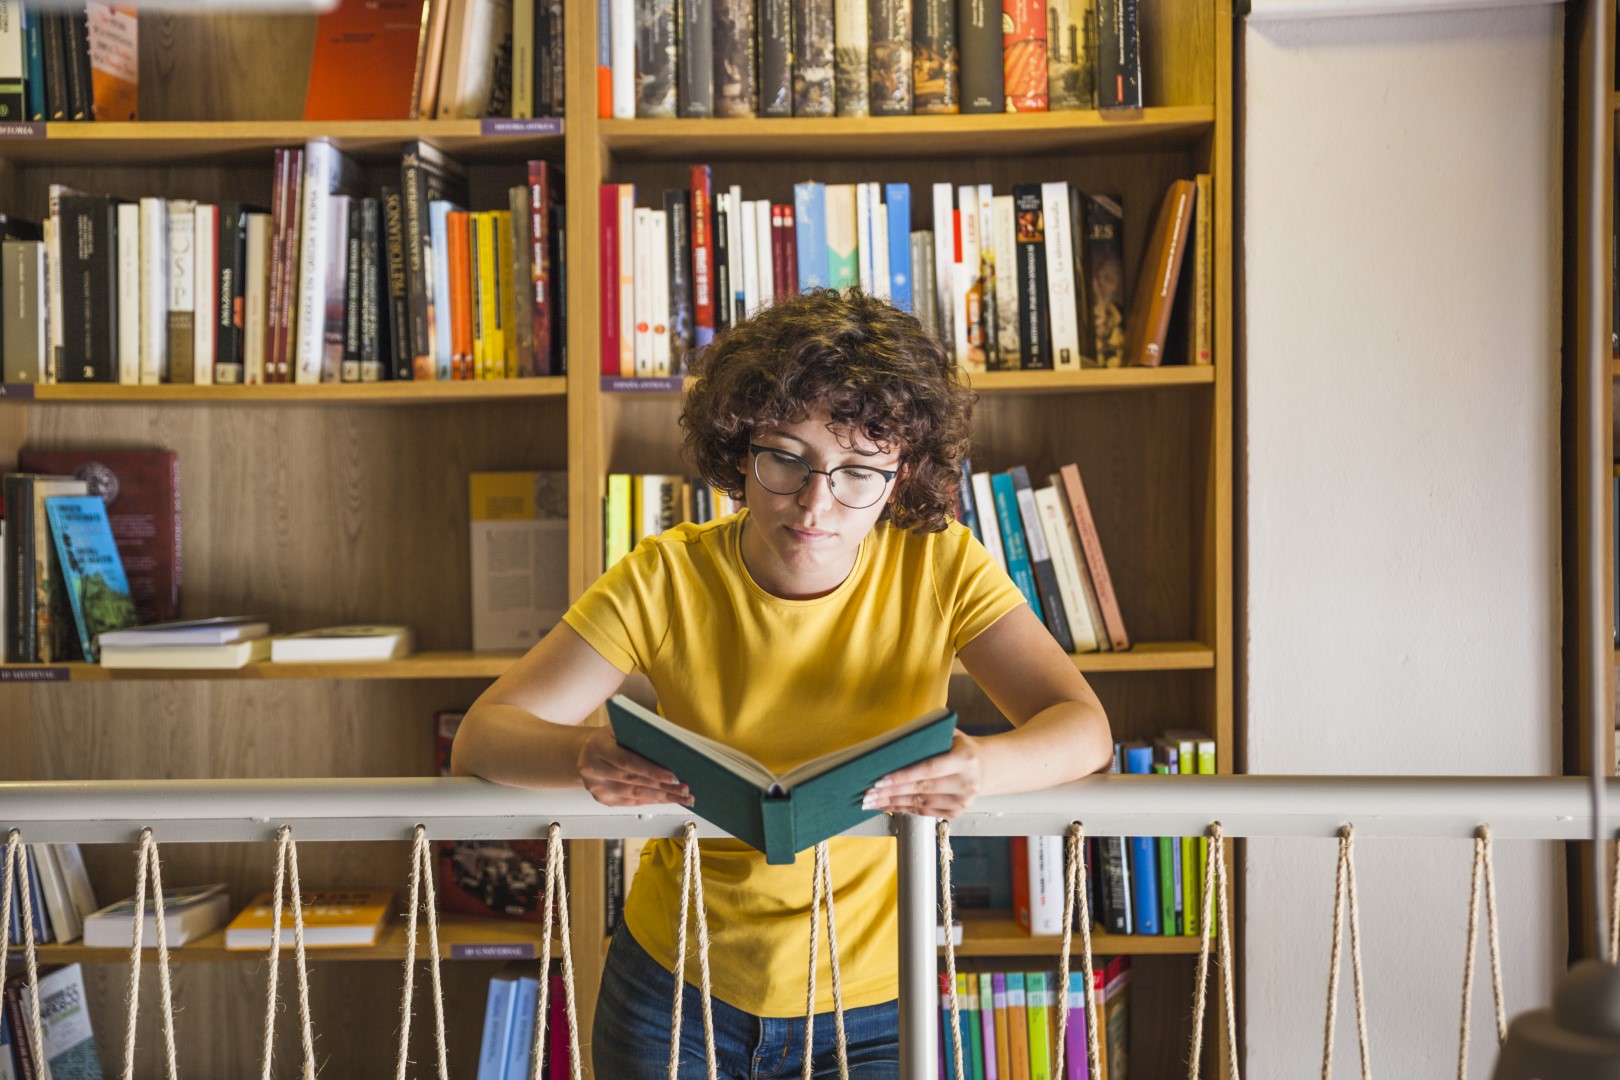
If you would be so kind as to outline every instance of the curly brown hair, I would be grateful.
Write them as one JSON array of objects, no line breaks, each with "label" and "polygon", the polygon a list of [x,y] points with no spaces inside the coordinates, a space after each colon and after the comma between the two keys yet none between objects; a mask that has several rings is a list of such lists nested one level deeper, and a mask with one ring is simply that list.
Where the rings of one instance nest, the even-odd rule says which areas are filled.
[{"label": "curly brown hair", "polygon": [[944,529],[950,519],[961,463],[968,450],[974,393],[963,385],[951,356],[915,317],[858,290],[816,289],[777,303],[726,330],[690,362],[691,385],[680,418],[687,455],[707,482],[741,500],[746,480],[740,466],[757,431],[801,421],[824,408],[837,428],[900,452],[902,475],[882,517],[900,528],[930,533]]}]

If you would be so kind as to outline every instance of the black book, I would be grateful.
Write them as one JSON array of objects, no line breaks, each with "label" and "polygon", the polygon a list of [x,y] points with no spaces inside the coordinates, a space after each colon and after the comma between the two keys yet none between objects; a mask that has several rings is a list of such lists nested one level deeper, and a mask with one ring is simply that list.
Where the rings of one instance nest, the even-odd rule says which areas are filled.
[{"label": "black book", "polygon": [[1005,111],[1003,58],[1002,7],[990,0],[957,0],[957,37],[959,46],[960,112],[974,114],[1000,113]]},{"label": "black book", "polygon": [[673,118],[676,113],[675,0],[636,0],[634,7],[636,23],[635,45],[636,87],[635,115],[639,118]]},{"label": "black book", "polygon": [[48,120],[62,121],[69,119],[68,63],[69,55],[67,21],[68,15],[41,11],[46,89],[46,107]]},{"label": "black book", "polygon": [[687,118],[705,118],[714,115],[714,74],[713,49],[714,23],[713,0],[683,0],[679,5],[678,43],[677,52],[678,106],[679,116]]},{"label": "black book", "polygon": [[1087,195],[1084,200],[1084,248],[1079,263],[1084,268],[1085,282],[1084,291],[1093,335],[1095,363],[1102,367],[1120,367],[1124,362],[1126,340],[1128,300],[1123,254],[1124,225],[1121,200],[1118,195]]},{"label": "black book", "polygon": [[460,206],[468,205],[466,170],[429,143],[419,141],[406,144],[402,162],[402,186],[404,233],[404,252],[409,320],[408,348],[404,359],[396,357],[396,373],[402,362],[410,367],[414,378],[433,380],[436,376],[429,314],[432,301],[427,278],[432,262],[432,243],[429,225],[429,205],[433,200],[446,199]]},{"label": "black book", "polygon": [[551,229],[549,242],[550,290],[552,298],[552,342],[550,347],[552,358],[543,374],[564,375],[567,371],[568,310],[567,299],[566,224],[566,207],[558,200],[550,208]]},{"label": "black book", "polygon": [[216,317],[216,351],[214,381],[221,384],[238,384],[243,381],[245,346],[245,306],[247,229],[249,206],[239,202],[224,202],[219,209],[218,264],[218,291]]},{"label": "black book", "polygon": [[[955,0],[917,0],[913,20],[913,87],[915,112],[921,114],[954,114],[960,112],[960,94]],[[1002,71],[999,61],[995,71]]]},{"label": "black book", "polygon": [[360,382],[361,246],[361,231],[363,227],[361,199],[353,198],[349,200],[345,258],[344,299],[341,327],[342,351],[340,370],[340,382]]},{"label": "black book", "polygon": [[117,342],[118,314],[116,203],[110,196],[66,195],[60,199],[58,213],[61,264],[59,273],[62,304],[62,350],[58,365],[58,379],[65,383],[118,383]]},{"label": "black book", "polygon": [[386,376],[393,379],[408,380],[413,376],[409,342],[409,322],[406,269],[404,251],[403,202],[401,190],[391,187],[383,187],[381,200],[385,257],[387,303],[385,313],[387,348],[382,357]]},{"label": "black book", "polygon": [[834,116],[836,109],[835,84],[835,27],[834,0],[794,0],[793,12],[795,49],[793,59],[794,115],[799,117]]},{"label": "black book", "polygon": [[533,21],[533,37],[530,54],[533,60],[533,71],[531,83],[533,93],[532,114],[537,117],[557,116],[554,90],[553,53],[548,46],[552,35],[560,32],[560,27],[554,27],[553,22],[560,14],[560,6],[549,0],[536,0]]},{"label": "black book", "polygon": [[85,10],[81,7],[76,13],[66,16],[68,52],[68,65],[67,69],[70,119],[77,121],[94,120],[91,69],[89,51],[87,17]]},{"label": "black book", "polygon": [[549,109],[546,116],[563,117],[565,110],[565,14],[566,6],[562,0],[538,0],[539,10],[535,24],[538,31],[546,34],[543,46],[537,43],[536,56],[545,55],[547,62],[550,86],[548,93]]},{"label": "black book", "polygon": [[1087,196],[1075,182],[1066,183],[1069,203],[1070,248],[1072,259],[1073,283],[1072,288],[1076,306],[1077,329],[1082,365],[1095,365],[1095,344],[1085,254]]},{"label": "black book", "polygon": [[33,587],[34,547],[32,476],[25,474],[7,474],[4,479],[5,513],[4,554],[7,572],[4,584],[6,609],[4,656],[8,663],[32,662],[36,654],[31,638],[35,622],[34,591]]},{"label": "black book", "polygon": [[1143,107],[1139,51],[1138,0],[1097,0],[1096,10],[1097,28],[1097,104],[1100,109],[1139,109]]},{"label": "black book", "polygon": [[715,332],[728,328],[732,322],[733,289],[730,277],[728,235],[730,203],[729,196],[716,196],[713,236],[714,264]]},{"label": "black book", "polygon": [[382,249],[381,240],[381,208],[378,199],[368,197],[359,200],[359,251],[361,267],[359,281],[359,334],[358,347],[361,381],[374,382],[382,379],[382,336],[387,322],[379,316],[386,298],[380,266]]},{"label": "black book", "polygon": [[1021,365],[1023,369],[1050,369],[1052,365],[1049,321],[1042,190],[1039,184],[1014,186],[1015,245],[1019,302]]},{"label": "black book", "polygon": [[755,110],[757,70],[756,63],[753,0],[712,0],[714,27],[713,43],[715,115],[723,117],[752,117]]},{"label": "black book", "polygon": [[770,117],[789,117],[793,115],[792,71],[793,53],[791,0],[759,0],[757,8],[758,55],[759,59],[758,115]]},{"label": "black book", "polygon": [[668,226],[669,333],[672,375],[683,375],[688,355],[695,343],[695,319],[693,305],[690,191],[682,189],[669,189],[664,192],[664,205]]}]

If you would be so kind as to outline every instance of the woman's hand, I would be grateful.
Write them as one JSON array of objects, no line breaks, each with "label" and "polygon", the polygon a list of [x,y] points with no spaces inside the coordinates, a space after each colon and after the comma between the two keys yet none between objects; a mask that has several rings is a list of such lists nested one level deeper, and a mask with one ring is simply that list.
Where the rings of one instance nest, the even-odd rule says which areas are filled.
[{"label": "woman's hand", "polygon": [[599,803],[610,806],[632,806],[672,803],[690,807],[694,802],[690,792],[671,772],[620,746],[614,737],[611,728],[604,726],[597,729],[582,745],[577,762],[578,773],[585,787]]},{"label": "woman's hand", "polygon": [[979,793],[982,779],[979,740],[957,730],[950,750],[881,778],[866,794],[862,808],[925,815],[940,818],[953,818],[964,812]]}]

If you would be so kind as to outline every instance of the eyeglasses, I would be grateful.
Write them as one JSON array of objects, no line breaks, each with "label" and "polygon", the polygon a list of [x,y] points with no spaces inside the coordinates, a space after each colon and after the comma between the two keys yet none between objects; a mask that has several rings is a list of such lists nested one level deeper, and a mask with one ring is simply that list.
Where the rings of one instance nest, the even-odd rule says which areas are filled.
[{"label": "eyeglasses", "polygon": [[828,477],[828,487],[837,501],[850,509],[865,509],[875,504],[882,498],[890,483],[899,475],[898,470],[885,470],[863,465],[844,465],[828,470],[814,470],[804,457],[775,448],[752,444],[749,449],[754,456],[754,474],[764,489],[776,495],[793,495],[804,489],[812,475],[819,474]]}]

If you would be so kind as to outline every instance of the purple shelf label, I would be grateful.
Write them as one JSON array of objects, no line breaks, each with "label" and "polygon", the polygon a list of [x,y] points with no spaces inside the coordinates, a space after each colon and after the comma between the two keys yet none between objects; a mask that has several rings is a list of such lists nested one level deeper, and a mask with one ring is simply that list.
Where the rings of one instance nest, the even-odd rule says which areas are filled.
[{"label": "purple shelf label", "polygon": [[486,136],[561,136],[563,132],[563,122],[561,118],[546,117],[517,119],[496,117],[486,117],[481,120],[481,135]]},{"label": "purple shelf label", "polygon": [[0,383],[0,398],[8,398],[22,400],[32,400],[35,396],[35,385],[31,383]]},{"label": "purple shelf label", "polygon": [[453,943],[451,949],[451,960],[525,960],[534,959],[537,955],[535,944],[522,942],[504,942],[502,943]]},{"label": "purple shelf label", "polygon": [[46,137],[46,125],[42,122],[8,122],[0,124],[0,138],[17,139],[37,139]]},{"label": "purple shelf label", "polygon": [[0,682],[49,682],[70,681],[70,670],[65,667],[52,667],[0,667]]},{"label": "purple shelf label", "polygon": [[601,379],[601,390],[605,393],[668,392],[678,392],[682,390],[684,380],[679,377],[632,378],[604,376]]}]

